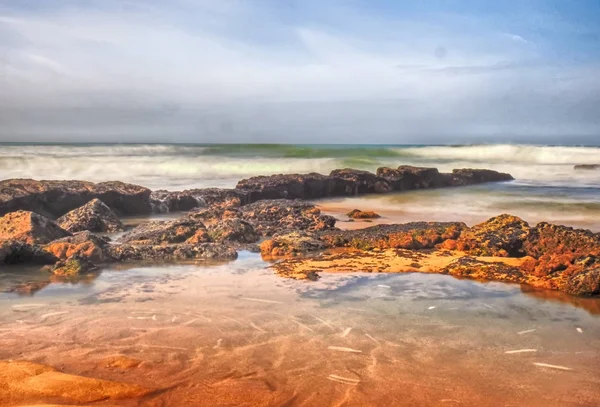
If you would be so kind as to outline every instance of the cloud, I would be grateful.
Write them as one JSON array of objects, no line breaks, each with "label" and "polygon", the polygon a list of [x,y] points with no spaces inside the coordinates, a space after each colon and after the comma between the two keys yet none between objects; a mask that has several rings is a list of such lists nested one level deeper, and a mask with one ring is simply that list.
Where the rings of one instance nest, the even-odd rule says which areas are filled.
[{"label": "cloud", "polygon": [[422,18],[388,15],[377,9],[361,10],[344,3],[292,2],[289,10],[275,2],[187,0],[143,3],[109,0],[81,6],[78,2],[48,2],[55,6],[42,9],[11,7],[0,11],[0,88],[0,141],[21,138],[94,140],[99,135],[113,139],[160,141],[293,141],[319,142],[326,136],[333,142],[348,142],[353,134],[369,135],[369,141],[391,142],[444,141],[449,137],[494,138],[499,134],[594,134],[600,130],[600,119],[589,113],[600,106],[600,86],[595,63],[575,64],[547,59],[535,44],[516,34],[498,34],[497,27],[478,23],[476,17],[447,15]]}]

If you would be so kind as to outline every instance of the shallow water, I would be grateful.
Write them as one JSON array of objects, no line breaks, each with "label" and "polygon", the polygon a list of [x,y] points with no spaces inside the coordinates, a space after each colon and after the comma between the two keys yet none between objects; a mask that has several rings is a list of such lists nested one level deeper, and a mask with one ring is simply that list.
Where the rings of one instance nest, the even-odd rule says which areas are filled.
[{"label": "shallow water", "polygon": [[[12,283],[3,275],[0,298],[0,359],[24,359],[59,367],[65,372],[167,389],[144,400],[113,402],[107,404],[156,406],[241,405],[289,406],[342,405],[590,406],[600,404],[600,301],[557,296],[551,301],[524,287],[499,283],[482,283],[437,275],[413,274],[325,274],[318,282],[303,282],[281,279],[272,273],[258,255],[244,252],[236,262],[217,265],[169,265],[147,268],[107,269],[81,282],[55,281],[29,296],[5,290],[18,280],[20,273],[14,273]],[[134,369],[109,368],[104,360],[121,354],[144,362]],[[533,364],[543,363],[572,369],[567,371]]]}]

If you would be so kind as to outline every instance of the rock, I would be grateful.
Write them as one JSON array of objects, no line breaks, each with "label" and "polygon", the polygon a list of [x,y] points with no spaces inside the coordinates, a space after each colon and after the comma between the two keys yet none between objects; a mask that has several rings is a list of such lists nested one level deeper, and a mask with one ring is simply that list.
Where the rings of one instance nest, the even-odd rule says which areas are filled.
[{"label": "rock", "polygon": [[20,241],[12,240],[8,240],[6,241],[0,241],[0,264],[10,265],[19,264],[25,264],[46,265],[53,264],[58,260],[56,256],[43,250],[43,249],[38,246]]},{"label": "rock", "polygon": [[331,172],[329,176],[330,178],[330,196],[350,196],[374,193],[387,193],[392,191],[393,189],[389,182],[385,179],[369,172],[351,169],[339,169]]},{"label": "rock", "polygon": [[110,245],[110,255],[117,261],[127,262],[136,261],[170,261],[193,260],[235,260],[237,257],[237,251],[230,247],[222,244],[209,243],[191,244],[182,243],[184,244],[156,245],[136,245],[126,244]]},{"label": "rock", "polygon": [[469,256],[456,259],[441,271],[442,274],[449,274],[457,277],[481,280],[488,280],[509,282],[516,283],[526,283],[527,279],[518,267],[501,262],[490,262],[482,261]]},{"label": "rock", "polygon": [[419,189],[439,187],[449,186],[448,178],[439,173],[438,168],[418,167],[403,165],[395,169],[382,167],[377,170],[377,175],[382,178],[387,180],[390,184],[393,190],[399,191]]},{"label": "rock", "polygon": [[571,295],[582,296],[600,296],[600,267],[595,267],[597,268],[583,270],[576,274],[570,276],[567,280],[563,290]]},{"label": "rock", "polygon": [[150,393],[148,389],[132,384],[120,383],[63,373],[51,367],[26,361],[12,361],[0,361],[0,405],[16,405],[29,402],[35,404],[44,401],[78,404],[142,397]]},{"label": "rock", "polygon": [[380,218],[381,216],[375,212],[371,211],[363,211],[356,209],[355,209],[346,214],[348,217],[352,219],[371,219]]},{"label": "rock", "polygon": [[71,236],[53,241],[43,247],[44,250],[61,260],[65,260],[73,256],[77,256],[88,260],[97,264],[108,263],[115,260],[110,255],[109,246],[110,244],[107,238],[100,237],[88,231],[79,232]]},{"label": "rock", "polygon": [[51,270],[55,275],[66,276],[72,276],[81,274],[86,273],[93,270],[97,268],[93,263],[82,257],[75,255],[63,261],[59,261]]},{"label": "rock", "polygon": [[208,233],[212,241],[219,242],[253,243],[257,242],[261,238],[256,232],[251,224],[241,219],[234,218],[232,219],[224,219],[208,227]]},{"label": "rock", "polygon": [[404,224],[378,225],[356,230],[337,230],[320,232],[320,239],[329,247],[349,247],[366,250],[393,248],[398,248],[415,250],[432,248],[448,239],[456,239],[467,227],[463,222],[413,222]]},{"label": "rock", "polygon": [[325,197],[330,195],[329,190],[329,177],[316,173],[308,174],[280,174],[268,176],[263,176],[253,177],[239,181],[236,187],[239,190],[247,191],[249,203],[268,199],[272,200],[277,199],[312,199]]},{"label": "rock", "polygon": [[95,198],[99,199],[120,215],[132,215],[147,214],[151,212],[150,197],[150,190],[139,186],[116,181],[112,182],[94,183],[83,181],[39,181],[28,179],[13,179],[0,181],[0,215],[17,210],[29,210],[53,218],[59,217],[72,210],[80,207]]},{"label": "rock", "polygon": [[118,242],[141,245],[154,245],[165,244],[182,243],[189,239],[193,239],[189,243],[200,243],[209,241],[208,235],[201,232],[207,230],[204,224],[199,220],[191,217],[185,217],[174,220],[168,221],[153,221],[142,224],[138,226],[118,239]]},{"label": "rock", "polygon": [[223,208],[228,208],[237,207],[248,202],[247,194],[243,191],[234,189],[204,188],[206,189],[195,189],[176,192],[172,192],[161,190],[152,192],[151,197],[153,212],[161,213],[181,211],[188,211],[192,209],[200,207]]},{"label": "rock", "polygon": [[57,219],[57,223],[64,229],[72,233],[81,231],[102,232],[113,232],[120,231],[124,229],[123,225],[116,214],[106,205],[98,199],[94,199],[81,207],[73,210]]},{"label": "rock", "polygon": [[503,214],[498,216],[494,217],[463,232],[456,243],[456,249],[473,255],[482,256],[513,257],[522,257],[529,253],[523,249],[524,244],[531,232],[531,228],[528,223],[517,217],[507,214]]},{"label": "rock", "polygon": [[576,170],[596,170],[600,169],[600,164],[578,164],[580,165],[575,165],[574,168]]},{"label": "rock", "polygon": [[23,211],[19,211],[9,213],[0,218],[0,241],[5,240],[16,240],[32,244],[45,243],[70,235],[71,234],[63,229],[51,220],[43,216],[33,212]]},{"label": "rock", "polygon": [[500,182],[511,181],[515,179],[510,174],[484,169],[454,169],[451,175],[451,186],[457,186],[470,185],[493,182]]},{"label": "rock", "polygon": [[530,262],[528,271],[540,277],[563,275],[569,278],[588,271],[594,267],[600,265],[600,235],[587,230],[575,229],[569,227],[541,222],[534,229],[524,244],[524,252],[536,259],[535,263]]},{"label": "rock", "polygon": [[510,174],[502,173],[496,171],[484,169],[456,169],[451,173],[441,173],[435,168],[407,166],[400,166],[396,169],[382,167],[377,170],[377,175],[387,180],[396,191],[419,189],[437,188],[453,186],[461,186],[492,182],[499,182],[515,180]]},{"label": "rock", "polygon": [[263,242],[260,247],[262,256],[267,258],[271,257],[292,256],[322,250],[326,248],[325,244],[313,233],[309,233],[301,231],[296,231],[287,234],[277,235],[271,239]]},{"label": "rock", "polygon": [[314,205],[304,201],[296,200],[278,199],[280,200],[263,200],[237,208],[229,209],[202,209],[189,212],[189,217],[205,220],[214,220],[239,218],[251,224],[257,233],[263,236],[271,236],[276,233],[282,233],[295,230],[309,230],[314,231],[331,229],[335,227],[335,218],[328,215],[322,215],[319,209]]}]

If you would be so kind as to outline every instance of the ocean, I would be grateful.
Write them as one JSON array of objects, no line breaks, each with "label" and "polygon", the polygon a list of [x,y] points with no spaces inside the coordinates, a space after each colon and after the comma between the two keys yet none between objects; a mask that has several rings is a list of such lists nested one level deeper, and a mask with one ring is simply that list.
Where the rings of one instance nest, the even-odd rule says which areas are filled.
[{"label": "ocean", "polygon": [[375,172],[378,167],[408,165],[435,167],[442,171],[450,171],[455,168],[486,168],[510,173],[516,178],[513,182],[447,190],[422,191],[367,197],[356,200],[334,200],[323,203],[335,209],[344,210],[350,205],[365,205],[384,214],[390,221],[428,220],[457,220],[472,224],[502,213],[511,213],[532,222],[548,221],[600,231],[600,170],[574,170],[576,164],[600,164],[600,146],[557,146],[494,144],[449,146],[439,145],[273,145],[137,144],[40,144],[12,143],[0,145],[0,178],[75,179],[94,181],[118,180],[142,185],[152,189],[178,190],[207,187],[233,188],[239,180],[251,176],[287,173],[329,172],[338,168],[355,168]]},{"label": "ocean", "polygon": [[[237,260],[224,263],[110,264],[80,276],[56,276],[35,266],[0,266],[0,362],[25,360],[58,368],[63,373],[139,385],[156,391],[139,399],[108,400],[101,394],[97,400],[120,406],[190,406],[237,405],[276,406],[383,405],[430,406],[588,406],[600,404],[600,300],[513,284],[474,281],[427,273],[366,273],[322,272],[319,281],[299,281],[278,277],[259,253],[241,251]],[[575,164],[600,164],[600,147],[502,145],[429,146],[329,145],[19,144],[0,144],[0,178],[73,179],[96,181],[120,180],[156,189],[177,190],[206,187],[234,187],[241,178],[279,173],[329,172],[334,169],[349,167],[373,171],[382,166],[417,165],[449,171],[455,168],[488,168],[513,174],[515,181],[463,187],[322,200],[317,202],[323,212],[337,216],[341,228],[365,227],[375,223],[349,222],[344,214],[351,208],[375,210],[383,216],[377,223],[452,220],[473,224],[504,212],[520,216],[530,222],[548,221],[600,231],[600,170],[576,171]],[[0,389],[0,403],[51,403],[78,404],[67,390],[54,397],[51,387],[35,386],[29,398],[17,399]],[[149,220],[138,217],[123,220],[129,225]]]}]

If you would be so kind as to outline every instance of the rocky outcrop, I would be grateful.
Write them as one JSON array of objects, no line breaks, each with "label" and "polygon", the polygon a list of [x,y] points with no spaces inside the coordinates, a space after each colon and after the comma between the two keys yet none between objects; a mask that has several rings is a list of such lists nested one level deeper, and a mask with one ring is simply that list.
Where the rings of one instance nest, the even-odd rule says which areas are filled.
[{"label": "rocky outcrop", "polygon": [[153,191],[151,194],[151,200],[153,212],[160,213],[183,211],[188,211],[195,208],[201,208],[205,207],[216,208],[225,208],[238,207],[248,202],[247,195],[244,191],[233,189],[206,188],[204,189],[196,189],[173,192],[163,190]]},{"label": "rocky outcrop", "polygon": [[120,231],[124,229],[123,225],[116,214],[106,205],[100,199],[94,199],[81,207],[75,209],[57,219],[57,223],[64,229],[72,233],[83,231],[98,232],[113,232]]},{"label": "rocky outcrop", "polygon": [[189,239],[193,239],[193,243],[200,243],[210,241],[205,225],[198,219],[190,217],[186,217],[168,221],[153,221],[141,224],[118,239],[118,242],[140,245],[156,245],[165,244],[184,243]]},{"label": "rocky outcrop", "polygon": [[0,181],[0,215],[17,210],[26,210],[35,212],[51,218],[56,218],[85,204],[95,198],[99,199],[120,215],[135,215],[151,213],[150,200],[150,190],[143,187],[116,181],[111,182],[95,183],[83,181],[39,181],[28,179],[12,179]]},{"label": "rocky outcrop", "polygon": [[355,209],[346,214],[348,217],[352,219],[374,219],[382,217],[374,211],[364,211],[356,209]]},{"label": "rocky outcrop", "polygon": [[456,239],[467,227],[464,223],[458,222],[413,222],[404,224],[379,225],[357,230],[341,230],[325,231],[319,234],[319,238],[324,242],[327,247],[349,247],[366,250],[377,249],[398,248],[416,250],[432,248],[448,239]]},{"label": "rocky outcrop", "polygon": [[221,244],[209,243],[191,244],[183,243],[181,244],[155,245],[138,245],[124,244],[110,245],[109,249],[111,257],[120,262],[142,261],[151,261],[155,262],[170,261],[197,260],[233,260],[237,258],[237,251],[231,247]]},{"label": "rocky outcrop", "polygon": [[76,256],[86,259],[97,264],[109,263],[115,261],[110,254],[109,248],[110,244],[107,238],[100,237],[88,231],[76,233],[72,236],[67,237],[53,241],[43,247],[43,250],[61,260],[66,260],[71,257]]},{"label": "rocky outcrop", "polygon": [[369,172],[351,169],[339,169],[331,172],[329,176],[329,196],[351,196],[375,193],[381,194],[391,192],[393,189],[389,182],[385,179]]},{"label": "rocky outcrop", "polygon": [[89,272],[97,268],[94,264],[85,258],[81,257],[77,255],[75,255],[65,260],[57,262],[51,270],[53,274],[61,276],[73,276]]},{"label": "rocky outcrop", "polygon": [[454,222],[414,222],[405,224],[379,225],[357,230],[329,230],[307,234],[298,235],[293,233],[277,235],[261,244],[261,251],[264,256],[281,256],[287,253],[296,254],[306,253],[327,248],[339,248],[344,247],[362,250],[403,249],[417,250],[430,249],[443,242],[450,239],[456,239],[467,227],[464,223]]},{"label": "rocky outcrop", "polygon": [[243,243],[255,243],[261,238],[249,222],[236,218],[222,220],[208,227],[208,234],[213,242]]},{"label": "rocky outcrop", "polygon": [[376,174],[353,169],[344,169],[334,170],[327,176],[316,173],[304,174],[280,174],[269,176],[260,176],[242,180],[237,184],[236,189],[246,192],[249,203],[267,199],[315,199],[329,197],[347,196],[419,189],[469,185],[487,182],[497,182],[514,180],[511,175],[494,171],[481,169],[458,169],[450,173],[441,173],[435,168],[401,166],[396,169],[384,167],[378,169]]},{"label": "rocky outcrop", "polygon": [[527,254],[523,247],[532,230],[528,223],[517,217],[506,214],[502,214],[465,230],[457,241],[444,243],[446,248],[460,250],[476,256],[518,257],[522,257]]},{"label": "rocky outcrop", "polygon": [[54,254],[46,252],[38,246],[23,242],[14,240],[7,240],[5,241],[0,241],[0,265],[30,264],[39,265],[47,265],[54,264],[58,259]]},{"label": "rocky outcrop", "polygon": [[0,218],[0,241],[7,240],[15,240],[32,244],[45,243],[70,235],[70,233],[64,230],[53,221],[43,216],[33,212],[25,211],[18,211],[9,213]]},{"label": "rocky outcrop", "polygon": [[517,283],[528,283],[527,278],[518,266],[512,265],[499,261],[483,261],[474,257],[466,256],[458,258],[445,267],[439,272],[442,274],[448,274],[457,277],[474,279],[478,280],[499,281]]},{"label": "rocky outcrop", "polygon": [[298,200],[277,199],[279,200],[263,200],[237,208],[215,210],[214,208],[202,209],[190,212],[189,216],[196,219],[209,220],[231,219],[237,218],[247,222],[252,225],[256,232],[263,236],[271,236],[276,233],[283,233],[295,230],[304,230],[313,231],[334,229],[336,220],[332,216],[322,215],[320,211],[314,204]]}]

